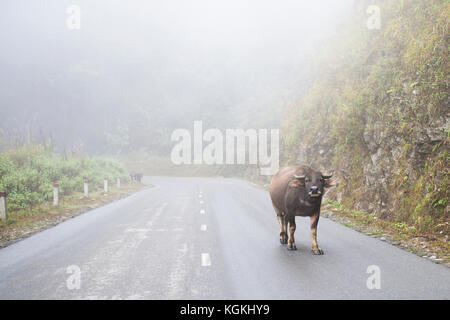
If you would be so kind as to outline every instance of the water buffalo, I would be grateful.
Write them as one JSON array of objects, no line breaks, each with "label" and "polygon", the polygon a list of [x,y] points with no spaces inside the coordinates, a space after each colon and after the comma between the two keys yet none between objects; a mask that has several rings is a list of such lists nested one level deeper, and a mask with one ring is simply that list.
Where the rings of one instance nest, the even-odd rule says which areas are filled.
[{"label": "water buffalo", "polygon": [[[272,178],[269,190],[273,206],[277,214],[277,218],[280,225],[280,242],[287,245],[287,250],[296,250],[294,235],[296,229],[295,216],[306,216],[310,217],[310,232],[312,240],[312,252],[317,255],[321,255],[325,252],[317,245],[317,226],[319,221],[321,201],[326,188],[336,185],[331,175],[325,175],[305,165],[282,167]],[[289,238],[287,234],[287,226],[289,229]]]},{"label": "water buffalo", "polygon": [[131,179],[136,181],[141,182],[143,177],[143,173],[133,173],[131,174],[130,175]]}]

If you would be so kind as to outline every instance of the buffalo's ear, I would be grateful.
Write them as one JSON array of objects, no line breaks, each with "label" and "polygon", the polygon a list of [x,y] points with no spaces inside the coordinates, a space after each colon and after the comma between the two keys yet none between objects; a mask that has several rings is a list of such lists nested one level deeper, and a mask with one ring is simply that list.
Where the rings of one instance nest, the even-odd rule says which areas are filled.
[{"label": "buffalo's ear", "polygon": [[295,179],[291,181],[290,181],[288,185],[290,187],[295,188],[299,188],[304,187],[304,183],[303,185],[301,181],[299,181],[301,180]]},{"label": "buffalo's ear", "polygon": [[337,181],[333,179],[329,178],[331,179],[325,179],[324,182],[324,186],[325,188],[329,188],[337,185]]}]

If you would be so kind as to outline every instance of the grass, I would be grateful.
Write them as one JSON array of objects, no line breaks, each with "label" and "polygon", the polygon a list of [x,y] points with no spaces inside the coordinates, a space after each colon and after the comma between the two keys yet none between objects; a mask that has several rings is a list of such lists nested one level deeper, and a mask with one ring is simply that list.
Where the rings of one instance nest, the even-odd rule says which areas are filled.
[{"label": "grass", "polygon": [[54,153],[52,145],[48,143],[35,145],[29,144],[0,153],[0,190],[7,193],[8,208],[12,212],[20,212],[37,207],[53,198],[53,184],[58,182],[60,199],[70,196],[73,192],[82,192],[85,178],[89,180],[89,186],[92,190],[103,187],[103,181],[105,177],[110,181],[115,181],[118,176],[124,184],[130,181],[130,176],[121,163],[114,159],[107,157],[80,155],[74,156],[69,154],[61,155]]}]

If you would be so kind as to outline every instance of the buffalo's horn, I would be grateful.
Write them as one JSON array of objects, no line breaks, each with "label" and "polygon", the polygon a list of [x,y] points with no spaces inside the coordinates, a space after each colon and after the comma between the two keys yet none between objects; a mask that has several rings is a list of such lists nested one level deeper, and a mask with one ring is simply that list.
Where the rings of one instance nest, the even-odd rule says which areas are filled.
[{"label": "buffalo's horn", "polygon": [[305,175],[300,176],[296,175],[294,175],[294,178],[297,179],[305,179]]},{"label": "buffalo's horn", "polygon": [[329,179],[333,176],[332,172],[330,175],[322,175],[322,178],[325,179]]}]

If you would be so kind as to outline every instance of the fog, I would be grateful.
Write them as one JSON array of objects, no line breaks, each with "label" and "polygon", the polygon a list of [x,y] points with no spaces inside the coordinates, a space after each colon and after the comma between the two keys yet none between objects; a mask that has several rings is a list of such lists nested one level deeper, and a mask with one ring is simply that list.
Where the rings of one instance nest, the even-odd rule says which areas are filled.
[{"label": "fog", "polygon": [[[137,149],[168,156],[170,148],[170,133],[177,128],[190,128],[194,120],[202,120],[207,127],[226,128],[279,128],[280,115],[288,104],[301,96],[310,83],[314,56],[320,53],[321,48],[345,20],[354,1],[245,1],[241,0],[127,1],[94,0],[80,1],[31,1],[3,0],[0,5],[0,147],[4,148],[17,143],[46,141],[51,137],[57,148],[78,148],[91,153],[109,152],[114,153]],[[71,30],[67,26],[67,9],[72,3],[81,9],[81,29]]]}]

